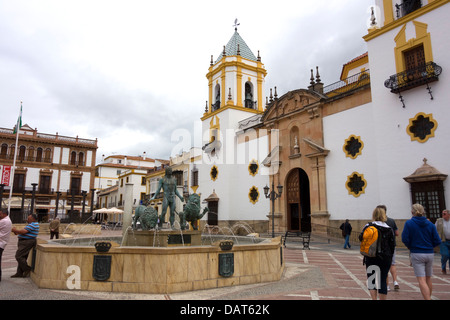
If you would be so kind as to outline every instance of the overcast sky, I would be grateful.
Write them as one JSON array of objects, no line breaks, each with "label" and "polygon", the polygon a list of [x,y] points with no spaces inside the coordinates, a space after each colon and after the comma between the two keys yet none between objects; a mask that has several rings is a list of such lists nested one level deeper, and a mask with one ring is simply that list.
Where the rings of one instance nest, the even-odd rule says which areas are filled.
[{"label": "overcast sky", "polygon": [[278,96],[292,90],[309,86],[310,70],[318,65],[322,81],[326,85],[338,81],[343,64],[367,51],[363,36],[367,34],[371,6],[375,0],[280,0],[276,1],[256,0],[201,1],[105,0],[0,0],[0,127],[12,128],[15,124],[23,101],[23,122],[40,132],[98,140],[97,159],[114,154],[141,155],[145,151],[149,157],[167,159],[176,151],[178,141],[172,137],[183,131],[192,132],[203,113],[208,95],[208,83],[206,77],[212,56],[216,59],[234,32],[233,22],[237,18],[239,22],[238,32],[256,56],[258,50],[268,73],[265,80],[265,96],[269,96],[269,89],[277,86]]}]

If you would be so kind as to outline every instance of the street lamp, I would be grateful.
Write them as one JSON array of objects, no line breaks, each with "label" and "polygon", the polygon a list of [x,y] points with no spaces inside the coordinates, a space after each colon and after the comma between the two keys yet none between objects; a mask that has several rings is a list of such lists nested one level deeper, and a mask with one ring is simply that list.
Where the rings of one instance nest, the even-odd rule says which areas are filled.
[{"label": "street lamp", "polygon": [[274,230],[274,218],[275,204],[275,200],[281,197],[282,192],[283,188],[280,184],[277,186],[278,192],[279,193],[275,192],[274,182],[272,182],[272,191],[270,191],[270,189],[267,185],[263,188],[264,190],[265,197],[270,199],[272,202],[272,238],[275,237]]}]

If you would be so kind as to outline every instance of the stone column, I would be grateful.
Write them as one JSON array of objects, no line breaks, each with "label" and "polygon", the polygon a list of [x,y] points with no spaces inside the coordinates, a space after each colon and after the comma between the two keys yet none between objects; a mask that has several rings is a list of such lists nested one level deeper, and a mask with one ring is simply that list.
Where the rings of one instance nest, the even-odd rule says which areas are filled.
[{"label": "stone column", "polygon": [[128,227],[131,227],[132,223],[133,203],[133,184],[129,183],[126,183],[125,186],[124,204],[123,223],[122,229],[124,233],[126,231]]}]

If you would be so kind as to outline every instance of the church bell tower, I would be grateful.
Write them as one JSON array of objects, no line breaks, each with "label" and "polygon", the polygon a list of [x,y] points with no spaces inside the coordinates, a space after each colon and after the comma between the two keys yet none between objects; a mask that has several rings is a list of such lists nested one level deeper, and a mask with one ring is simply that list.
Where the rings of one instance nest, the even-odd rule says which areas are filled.
[{"label": "church bell tower", "polygon": [[202,120],[213,116],[227,109],[231,108],[251,113],[263,113],[263,101],[264,79],[267,73],[259,55],[256,57],[237,31],[237,21],[236,19],[234,33],[228,43],[224,47],[218,58],[214,61],[212,55],[208,73],[206,75],[209,85],[209,100],[204,114]]}]

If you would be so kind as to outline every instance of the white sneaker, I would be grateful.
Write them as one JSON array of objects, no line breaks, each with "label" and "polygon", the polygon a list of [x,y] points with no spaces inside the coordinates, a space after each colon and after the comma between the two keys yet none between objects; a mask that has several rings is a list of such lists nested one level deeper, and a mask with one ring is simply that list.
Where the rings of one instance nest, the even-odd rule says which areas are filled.
[{"label": "white sneaker", "polygon": [[399,285],[397,281],[394,281],[394,289],[395,291],[399,290]]}]

